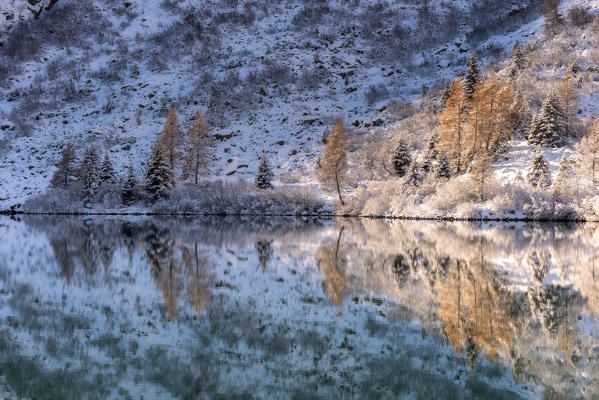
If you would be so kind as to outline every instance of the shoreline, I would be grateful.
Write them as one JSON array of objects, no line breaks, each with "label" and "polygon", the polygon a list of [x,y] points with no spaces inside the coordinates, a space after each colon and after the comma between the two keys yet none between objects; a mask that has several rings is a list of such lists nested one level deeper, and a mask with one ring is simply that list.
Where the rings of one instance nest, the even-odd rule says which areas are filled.
[{"label": "shoreline", "polygon": [[369,219],[419,221],[458,222],[522,222],[573,223],[597,223],[597,220],[572,219],[545,219],[523,218],[470,218],[448,217],[428,217],[406,216],[365,215],[343,214],[264,214],[242,213],[206,213],[202,214],[194,213],[166,213],[144,212],[35,212],[4,210],[0,210],[0,215],[9,216],[23,215],[52,216],[72,216],[76,217],[87,216],[143,216],[166,217],[258,217],[273,218],[290,217],[301,218],[342,219]]}]

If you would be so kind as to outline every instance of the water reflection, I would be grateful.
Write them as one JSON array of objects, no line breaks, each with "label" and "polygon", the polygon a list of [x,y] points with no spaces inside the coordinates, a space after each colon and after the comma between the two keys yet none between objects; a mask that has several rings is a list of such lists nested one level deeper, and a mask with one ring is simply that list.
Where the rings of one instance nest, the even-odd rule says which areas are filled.
[{"label": "water reflection", "polygon": [[205,398],[253,395],[258,397],[391,398],[410,395],[416,398],[592,398],[599,390],[599,288],[595,262],[599,253],[599,231],[595,225],[485,224],[365,220],[331,220],[208,218],[196,219],[29,217],[22,221],[0,220],[0,321],[0,385],[9,395],[34,398]]}]

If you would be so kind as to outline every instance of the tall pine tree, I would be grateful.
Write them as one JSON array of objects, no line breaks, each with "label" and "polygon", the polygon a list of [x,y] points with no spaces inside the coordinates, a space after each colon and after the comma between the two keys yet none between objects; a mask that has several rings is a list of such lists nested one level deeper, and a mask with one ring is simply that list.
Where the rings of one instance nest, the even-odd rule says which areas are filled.
[{"label": "tall pine tree", "polygon": [[86,202],[92,201],[97,191],[99,184],[99,176],[98,172],[99,168],[99,157],[95,148],[91,147],[86,150],[86,152],[79,168],[78,175],[79,184],[83,193],[83,197]]},{"label": "tall pine tree", "polygon": [[137,180],[133,170],[132,164],[129,164],[127,176],[122,186],[121,191],[121,198],[124,205],[128,206],[132,205],[135,200],[135,188],[137,184]]},{"label": "tall pine tree", "polygon": [[100,182],[103,184],[112,184],[116,182],[114,169],[111,161],[109,155],[108,151],[106,151],[104,157],[100,170]]},{"label": "tall pine tree", "polygon": [[392,155],[392,163],[394,170],[400,177],[405,175],[408,173],[410,165],[412,164],[412,158],[409,149],[404,139],[400,139],[397,144],[395,149]]},{"label": "tall pine tree", "polygon": [[529,133],[528,141],[529,143],[543,146],[558,147],[564,143],[567,135],[567,130],[566,119],[558,98],[555,93],[551,93],[547,98],[543,104],[540,116],[533,119]]},{"label": "tall pine tree", "polygon": [[440,151],[438,157],[438,161],[435,168],[435,174],[437,178],[449,179],[452,175],[452,170],[450,161],[447,155],[444,151]]},{"label": "tall pine tree", "polygon": [[452,82],[449,80],[445,80],[443,89],[441,91],[440,98],[441,108],[445,107],[447,101],[451,95]]},{"label": "tall pine tree", "polygon": [[271,182],[274,176],[269,164],[267,156],[265,151],[263,151],[259,167],[258,172],[255,179],[255,184],[258,189],[270,189],[273,187]]},{"label": "tall pine tree", "polygon": [[534,187],[543,188],[549,187],[551,183],[551,174],[549,165],[543,155],[539,150],[536,155],[530,168],[527,175],[527,180],[530,185]]},{"label": "tall pine tree", "polygon": [[172,170],[168,160],[168,156],[164,154],[160,141],[157,141],[153,147],[147,164],[147,169],[145,177],[145,181],[144,190],[149,201],[154,202],[159,200],[168,198],[170,190],[173,188],[173,170]]},{"label": "tall pine tree", "polygon": [[475,54],[473,53],[469,61],[468,67],[464,81],[464,92],[468,101],[472,101],[475,92],[480,78],[480,73],[477,60]]},{"label": "tall pine tree", "polygon": [[563,156],[560,161],[560,165],[557,172],[556,178],[552,186],[553,193],[553,197],[557,199],[562,199],[570,193],[571,194],[570,188],[574,177],[574,168],[573,161],[569,157]]},{"label": "tall pine tree", "polygon": [[524,59],[524,55],[520,43],[516,42],[513,49],[511,58],[511,62],[512,66],[511,73],[512,77],[516,76],[524,69],[526,65],[526,61]]},{"label": "tall pine tree", "polygon": [[437,133],[433,133],[429,139],[425,148],[422,161],[421,163],[421,167],[424,173],[427,173],[433,169],[437,163],[438,159],[439,152],[437,148],[440,141],[440,139]]},{"label": "tall pine tree", "polygon": [[76,169],[75,167],[76,157],[73,145],[69,143],[63,150],[61,154],[61,158],[56,165],[57,169],[54,174],[51,181],[51,185],[54,187],[61,187],[65,188],[71,184],[76,178]]},{"label": "tall pine tree", "polygon": [[411,168],[410,166],[409,172],[406,177],[406,185],[411,186],[418,186],[421,182],[423,178],[420,169],[420,167],[416,161],[415,161],[411,163]]}]

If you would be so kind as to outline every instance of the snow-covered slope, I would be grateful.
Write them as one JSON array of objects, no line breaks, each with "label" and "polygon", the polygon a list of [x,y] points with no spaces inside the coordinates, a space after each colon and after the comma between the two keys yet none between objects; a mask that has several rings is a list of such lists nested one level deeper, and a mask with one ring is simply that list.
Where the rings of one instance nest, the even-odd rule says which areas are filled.
[{"label": "snow-covered slope", "polygon": [[[464,68],[466,58],[476,49],[485,61],[510,50],[514,40],[526,40],[541,31],[540,1],[430,2],[428,7],[420,1],[378,2],[374,0],[314,2],[283,1],[264,3],[237,1],[172,1],[60,0],[49,10],[44,9],[37,19],[24,6],[25,1],[2,2],[0,18],[4,30],[0,50],[0,209],[19,202],[46,188],[61,147],[73,141],[80,152],[90,144],[110,151],[120,172],[131,160],[138,175],[142,174],[150,146],[160,131],[169,105],[176,105],[185,128],[198,110],[205,112],[214,127],[215,143],[211,176],[247,179],[256,172],[258,155],[266,149],[278,175],[293,171],[300,181],[310,176],[311,163],[319,152],[321,135],[337,115],[344,112],[349,122],[366,131],[374,125],[387,125],[385,114],[376,114],[389,99],[411,98],[422,91],[422,85],[435,86]],[[31,8],[37,9],[48,4],[48,0]]]}]

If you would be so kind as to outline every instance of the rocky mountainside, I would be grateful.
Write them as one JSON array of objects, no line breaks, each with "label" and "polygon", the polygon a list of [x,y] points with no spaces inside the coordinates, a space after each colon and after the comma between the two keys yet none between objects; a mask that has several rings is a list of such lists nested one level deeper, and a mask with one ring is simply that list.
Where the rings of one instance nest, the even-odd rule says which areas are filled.
[{"label": "rocky mountainside", "polygon": [[11,0],[0,7],[0,208],[6,208],[43,190],[48,184],[60,151],[69,141],[75,144],[80,156],[89,145],[109,151],[121,176],[130,161],[141,177],[149,150],[164,122],[169,107],[174,104],[186,129],[197,110],[205,113],[213,127],[214,144],[211,171],[213,177],[250,179],[256,172],[259,154],[265,149],[275,167],[277,179],[292,173],[308,184],[312,162],[321,149],[320,138],[336,116],[344,112],[348,122],[360,130],[383,129],[392,121],[383,110],[422,93],[423,87],[434,87],[463,69],[473,50],[486,62],[505,56],[516,40],[525,40],[541,31],[540,0],[425,2],[410,0],[394,2],[366,0],[338,1],[280,1],[264,3],[240,0],[142,2],[113,0]]}]

